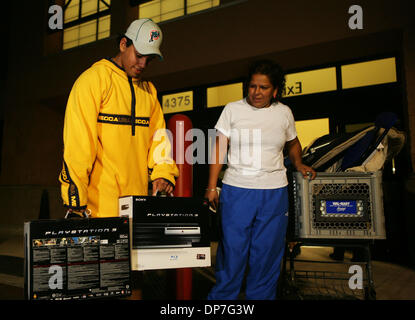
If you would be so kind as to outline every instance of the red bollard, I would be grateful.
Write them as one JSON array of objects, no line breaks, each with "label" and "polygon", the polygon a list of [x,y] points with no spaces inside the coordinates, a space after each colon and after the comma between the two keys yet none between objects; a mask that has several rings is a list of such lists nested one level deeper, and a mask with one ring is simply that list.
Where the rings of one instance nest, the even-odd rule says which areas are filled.
[{"label": "red bollard", "polygon": [[[190,118],[184,115],[177,114],[170,118],[167,124],[167,129],[171,130],[173,141],[172,140],[173,158],[176,162],[179,172],[179,176],[176,182],[174,193],[174,196],[179,197],[193,197],[193,171],[192,164],[188,163],[185,158],[186,151],[193,142],[190,138],[186,142],[186,133],[193,128]],[[181,269],[176,269],[176,300],[192,300],[192,268],[183,268]]]},{"label": "red bollard", "polygon": [[172,143],[173,153],[173,157],[176,162],[180,174],[176,182],[174,193],[174,196],[181,197],[193,197],[193,171],[192,164],[187,162],[185,158],[185,152],[191,145],[193,143],[192,138],[188,137],[190,141],[185,141],[186,133],[193,128],[191,120],[186,115],[177,114],[170,118],[167,124],[167,129],[171,131],[173,139]]}]

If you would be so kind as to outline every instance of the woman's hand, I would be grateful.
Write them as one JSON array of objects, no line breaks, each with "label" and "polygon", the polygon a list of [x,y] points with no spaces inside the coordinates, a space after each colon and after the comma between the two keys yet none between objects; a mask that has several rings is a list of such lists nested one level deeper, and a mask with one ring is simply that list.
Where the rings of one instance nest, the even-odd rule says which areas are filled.
[{"label": "woman's hand", "polygon": [[316,177],[316,173],[314,169],[302,163],[302,150],[301,145],[297,137],[295,139],[286,142],[286,146],[288,153],[288,155],[290,159],[297,171],[301,172],[304,178],[308,178],[312,180]]},{"label": "woman's hand", "polygon": [[304,178],[310,178],[310,180],[312,180],[316,177],[316,173],[314,169],[313,168],[308,166],[301,163],[301,164],[296,167],[297,171],[301,172]]}]

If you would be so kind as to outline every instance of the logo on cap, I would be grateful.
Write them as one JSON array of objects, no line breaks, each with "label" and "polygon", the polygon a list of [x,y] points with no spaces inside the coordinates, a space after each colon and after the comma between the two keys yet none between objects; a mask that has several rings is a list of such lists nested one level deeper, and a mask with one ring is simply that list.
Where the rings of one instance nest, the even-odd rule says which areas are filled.
[{"label": "logo on cap", "polygon": [[154,40],[158,40],[160,37],[160,32],[156,30],[151,30],[150,34],[150,38],[149,42],[153,42]]}]

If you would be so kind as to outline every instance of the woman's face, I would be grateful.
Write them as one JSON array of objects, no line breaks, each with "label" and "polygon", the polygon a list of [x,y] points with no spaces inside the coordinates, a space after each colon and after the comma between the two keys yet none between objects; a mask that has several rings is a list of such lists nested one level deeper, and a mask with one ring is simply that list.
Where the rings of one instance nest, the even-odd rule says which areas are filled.
[{"label": "woman's face", "polygon": [[277,92],[277,88],[272,85],[267,75],[259,74],[253,74],[248,85],[248,103],[253,106],[257,108],[264,108],[269,107],[271,103],[271,99],[276,96]]}]

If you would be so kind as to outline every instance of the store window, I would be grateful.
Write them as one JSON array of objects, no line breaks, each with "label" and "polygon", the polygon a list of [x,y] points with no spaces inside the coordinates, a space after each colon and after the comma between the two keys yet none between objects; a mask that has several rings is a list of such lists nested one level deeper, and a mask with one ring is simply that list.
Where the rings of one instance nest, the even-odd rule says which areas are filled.
[{"label": "store window", "polygon": [[236,83],[227,85],[218,86],[207,88],[207,108],[218,107],[223,106],[230,102],[240,100],[243,98],[243,85],[241,81],[240,83]]},{"label": "store window", "polygon": [[381,59],[345,65],[341,65],[342,85],[343,89],[355,88],[364,86],[379,85],[379,84],[392,83],[397,81],[396,68],[396,60],[393,56],[392,58]]},{"label": "store window", "polygon": [[140,5],[139,8],[139,18],[149,18],[156,22],[160,22],[173,19],[182,16],[190,14],[212,8],[220,5],[220,0],[153,0]]},{"label": "store window", "polygon": [[286,75],[286,85],[283,91],[282,95],[284,98],[302,95],[312,94],[333,91],[337,90],[336,69],[335,67],[329,67],[331,68],[326,68],[295,73],[291,73]]},{"label": "store window", "polygon": [[75,47],[109,37],[110,35],[110,18],[111,0],[66,0],[64,8],[64,19],[63,42],[63,50]]},{"label": "store window", "polygon": [[297,121],[295,123],[296,125],[297,135],[303,149],[310,144],[316,139],[329,133],[329,118],[322,118],[320,119],[316,119]]}]

